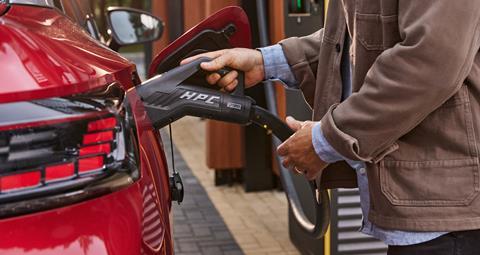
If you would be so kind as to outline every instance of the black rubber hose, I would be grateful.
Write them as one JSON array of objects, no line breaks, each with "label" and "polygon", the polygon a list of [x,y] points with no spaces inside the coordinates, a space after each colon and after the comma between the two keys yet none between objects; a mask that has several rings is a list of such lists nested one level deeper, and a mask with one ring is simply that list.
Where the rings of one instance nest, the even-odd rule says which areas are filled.
[{"label": "black rubber hose", "polygon": [[[327,230],[330,220],[329,195],[325,190],[321,191],[317,194],[317,190],[316,183],[313,181],[306,182],[313,194],[314,201],[312,201],[315,212],[315,223],[313,223],[309,220],[304,211],[301,204],[299,195],[294,185],[293,178],[299,178],[299,176],[283,166],[279,156],[275,156],[276,160],[279,166],[282,183],[291,209],[294,217],[300,227],[312,237],[319,240]],[[292,129],[268,110],[254,105],[252,109],[250,118],[253,123],[266,129],[271,131],[275,136],[273,140],[278,142],[278,144],[286,140],[294,133]]]},{"label": "black rubber hose", "polygon": [[[295,219],[300,227],[313,238],[320,239],[325,233],[330,222],[330,217],[329,196],[326,190],[317,190],[315,182],[308,182],[314,197],[318,201],[311,201],[314,203],[316,221],[313,224],[307,217],[301,205],[299,195],[295,188],[292,178],[294,173],[282,166],[281,159],[278,155],[274,157],[280,169],[281,179],[290,205]],[[258,22],[260,46],[264,47],[269,45],[268,32],[266,18],[266,0],[256,0],[257,18]],[[277,116],[276,94],[272,82],[266,81],[264,85],[267,107],[270,113],[266,114],[264,109],[260,108],[255,109],[256,114],[261,114],[265,116],[264,118],[274,118],[278,120]],[[281,144],[280,140],[284,141],[294,133],[285,123],[281,122],[277,127],[269,127],[278,138],[272,137],[272,145],[275,150]],[[266,123],[259,123],[253,118],[254,123],[261,126]],[[269,120],[268,123],[277,123],[277,121]]]},{"label": "black rubber hose", "polygon": [[[269,44],[268,32],[266,18],[266,5],[265,0],[256,0],[257,18],[258,22],[260,46],[263,47],[268,46]],[[276,94],[271,82],[266,81],[264,86],[265,90],[265,94],[267,103],[267,107],[271,113],[277,113],[276,98]]]}]

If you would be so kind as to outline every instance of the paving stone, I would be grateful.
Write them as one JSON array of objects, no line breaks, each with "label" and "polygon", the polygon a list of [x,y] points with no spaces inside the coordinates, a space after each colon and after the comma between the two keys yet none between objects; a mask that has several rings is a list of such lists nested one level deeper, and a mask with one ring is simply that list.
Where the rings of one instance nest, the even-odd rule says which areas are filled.
[{"label": "paving stone", "polygon": [[[182,177],[185,188],[185,194],[184,201],[180,205],[173,203],[173,215],[174,223],[173,227],[174,233],[175,254],[183,255],[196,254],[220,255],[227,254],[244,254],[232,236],[224,222],[204,189],[188,167],[179,152],[174,148],[175,165]],[[166,155],[170,155],[170,148],[169,139],[166,139],[165,132],[162,131],[164,146]],[[168,160],[169,167],[171,165],[170,158]]]},{"label": "paving stone", "polygon": [[244,253],[237,251],[236,251],[224,251],[224,254],[227,255],[240,255]]},{"label": "paving stone", "polygon": [[212,234],[212,233],[209,228],[194,228],[193,231],[196,237],[197,236],[211,236]]},{"label": "paving stone", "polygon": [[193,242],[182,242],[177,244],[179,247],[180,251],[185,252],[195,252],[199,251],[199,247],[198,247],[197,243]]},{"label": "paving stone", "polygon": [[219,255],[223,255],[224,253],[219,247],[213,246],[215,247],[208,247],[202,248],[203,255],[204,254]]},{"label": "paving stone", "polygon": [[[188,185],[185,190],[186,198],[182,211],[191,210],[199,211],[204,216],[202,220],[190,220],[185,213],[182,220],[182,224],[189,224],[192,228],[192,232],[195,227],[208,227],[212,233],[212,236],[195,236],[183,237],[182,241],[190,242],[196,239],[200,249],[199,253],[207,254],[201,247],[219,247],[223,254],[299,254],[289,239],[287,210],[288,206],[284,193],[279,191],[270,191],[250,193],[245,193],[242,185],[224,186],[214,186],[214,172],[206,166],[205,143],[205,122],[196,118],[186,117],[174,123],[173,128],[174,143],[182,154],[184,161],[176,164],[180,170],[185,182],[198,182],[198,185]],[[217,240],[214,233],[228,230],[233,240],[233,246],[224,243],[223,239]],[[224,234],[216,234],[220,237]],[[183,255],[186,253],[175,253]]]}]

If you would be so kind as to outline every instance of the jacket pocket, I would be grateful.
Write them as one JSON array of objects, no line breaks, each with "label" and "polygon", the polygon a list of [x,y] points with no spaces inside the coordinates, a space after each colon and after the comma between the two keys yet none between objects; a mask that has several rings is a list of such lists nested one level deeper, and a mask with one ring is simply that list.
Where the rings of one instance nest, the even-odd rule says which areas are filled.
[{"label": "jacket pocket", "polygon": [[397,161],[382,161],[380,164],[380,174],[381,190],[383,194],[393,205],[404,206],[465,206],[471,203],[473,199],[477,196],[480,190],[479,183],[479,175],[478,158],[467,158],[469,159],[428,161],[419,162]]},{"label": "jacket pocket", "polygon": [[432,112],[414,128],[396,141],[399,147],[396,151],[388,155],[384,160],[403,161],[413,161],[417,162],[432,161],[451,160],[471,158],[478,158],[477,140],[475,135],[474,120],[470,100],[468,85],[462,85],[456,93],[439,107]]},{"label": "jacket pocket", "polygon": [[393,153],[386,156],[379,166],[380,185],[383,194],[393,205],[414,206],[464,206],[469,204],[478,194],[480,190],[480,184],[479,160],[473,124],[473,118],[469,99],[468,86],[462,85],[458,92],[437,109],[431,113],[416,127],[397,141],[399,149]]},{"label": "jacket pocket", "polygon": [[387,15],[389,16],[378,14],[365,14],[356,12],[355,15],[355,28],[356,37],[365,48],[365,49],[370,51],[377,50],[384,50],[393,47],[400,39],[398,24],[398,15]]}]

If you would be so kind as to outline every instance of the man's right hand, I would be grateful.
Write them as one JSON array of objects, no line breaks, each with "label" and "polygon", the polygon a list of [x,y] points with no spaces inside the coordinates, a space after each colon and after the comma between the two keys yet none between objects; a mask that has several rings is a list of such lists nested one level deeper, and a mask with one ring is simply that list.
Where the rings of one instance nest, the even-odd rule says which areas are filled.
[{"label": "man's right hand", "polygon": [[[260,51],[246,48],[234,48],[232,49],[228,49],[210,52],[197,55],[183,60],[180,64],[182,65],[190,62],[200,57],[208,57],[213,59],[212,61],[201,63],[201,68],[207,71],[213,72],[221,69],[225,67],[229,67],[236,70],[243,71],[245,74],[245,85],[247,88],[259,83],[265,79],[263,58]],[[238,73],[237,71],[231,71],[222,77],[218,73],[213,73],[207,76],[207,82],[213,85],[216,84],[228,91],[232,91],[238,83],[237,79]]]}]

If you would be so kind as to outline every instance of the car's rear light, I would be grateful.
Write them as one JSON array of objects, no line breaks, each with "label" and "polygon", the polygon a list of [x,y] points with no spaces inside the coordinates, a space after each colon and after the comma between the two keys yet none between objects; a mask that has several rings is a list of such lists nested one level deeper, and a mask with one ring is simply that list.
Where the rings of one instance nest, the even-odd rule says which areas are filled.
[{"label": "car's rear light", "polygon": [[[73,191],[77,192],[85,187],[120,173],[126,174],[132,182],[139,173],[132,173],[136,168],[136,162],[134,148],[134,139],[126,117],[127,113],[121,106],[119,99],[115,105],[104,98],[91,98],[83,96],[67,98],[53,98],[28,102],[0,104],[0,204],[67,193]],[[3,215],[0,205],[0,217]],[[12,109],[18,110],[13,114]],[[100,190],[105,191],[105,186]]]},{"label": "car's rear light", "polygon": [[97,154],[102,153],[107,154],[111,152],[111,144],[109,143],[105,143],[101,144],[88,146],[86,146],[80,149],[80,156],[84,156],[90,154]]},{"label": "car's rear light", "polygon": [[105,130],[113,129],[117,124],[117,120],[113,117],[108,118],[102,119],[95,121],[89,122],[88,126],[88,130],[89,132]]},{"label": "car's rear light", "polygon": [[113,131],[102,131],[104,132],[99,132],[87,134],[86,133],[83,137],[83,144],[86,145],[93,144],[101,142],[109,141],[113,140]]},{"label": "car's rear light", "polygon": [[48,182],[62,180],[74,177],[75,173],[75,164],[71,162],[67,163],[62,163],[57,165],[49,166],[45,167],[45,181]]},{"label": "car's rear light", "polygon": [[15,174],[16,175],[11,175],[0,177],[0,187],[2,191],[3,192],[25,188],[30,188],[39,186],[41,182],[41,175],[40,171],[36,170],[30,172]]},{"label": "car's rear light", "polygon": [[[101,174],[107,171],[107,164],[117,160],[113,154],[114,150],[120,150],[125,148],[118,148],[119,140],[124,138],[121,136],[122,128],[113,112],[103,110],[92,112],[83,112],[71,118],[71,116],[56,119],[52,125],[49,120],[39,121],[37,120],[33,123],[24,123],[4,128],[0,127],[0,139],[4,149],[0,154],[0,193],[0,201],[3,194],[10,193],[24,189],[36,189],[53,185],[52,182],[56,180],[66,182],[70,179],[74,180],[82,177],[82,174],[92,173]],[[35,107],[45,107],[45,102],[40,106],[34,103]],[[58,102],[66,99],[49,99]]]},{"label": "car's rear light", "polygon": [[89,157],[83,158],[79,160],[79,172],[82,173],[93,172],[95,171],[102,170],[104,166],[104,157],[102,156],[92,156],[94,157]]}]

